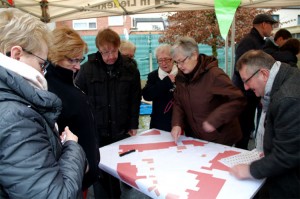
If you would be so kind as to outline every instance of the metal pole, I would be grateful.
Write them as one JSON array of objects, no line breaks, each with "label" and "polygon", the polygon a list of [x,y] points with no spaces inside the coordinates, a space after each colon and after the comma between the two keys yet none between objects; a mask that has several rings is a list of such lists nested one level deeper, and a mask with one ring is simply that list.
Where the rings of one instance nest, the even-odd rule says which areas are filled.
[{"label": "metal pole", "polygon": [[231,76],[229,77],[232,77],[235,69],[235,16],[234,16],[231,27]]},{"label": "metal pole", "polygon": [[152,54],[151,44],[152,36],[151,37],[151,32],[149,32],[149,41],[148,39],[149,45],[149,71],[152,72],[153,70]]}]

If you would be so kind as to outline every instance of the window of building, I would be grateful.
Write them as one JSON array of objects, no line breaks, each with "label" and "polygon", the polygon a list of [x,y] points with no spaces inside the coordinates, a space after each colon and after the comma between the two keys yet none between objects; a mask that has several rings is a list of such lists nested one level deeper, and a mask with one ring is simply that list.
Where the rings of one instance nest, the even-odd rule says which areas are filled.
[{"label": "window of building", "polygon": [[73,29],[76,30],[96,30],[97,28],[97,22],[96,18],[93,18],[89,19],[85,19],[77,20],[73,20]]},{"label": "window of building", "polygon": [[[280,15],[275,15],[273,14],[272,16],[274,20],[279,21],[280,21],[279,16]],[[279,26],[279,24],[274,24],[274,28],[278,28]]]},{"label": "window of building", "polygon": [[123,16],[109,16],[108,19],[108,25],[111,26],[123,26]]},{"label": "window of building", "polygon": [[298,25],[300,25],[300,15],[298,15],[297,24]]}]

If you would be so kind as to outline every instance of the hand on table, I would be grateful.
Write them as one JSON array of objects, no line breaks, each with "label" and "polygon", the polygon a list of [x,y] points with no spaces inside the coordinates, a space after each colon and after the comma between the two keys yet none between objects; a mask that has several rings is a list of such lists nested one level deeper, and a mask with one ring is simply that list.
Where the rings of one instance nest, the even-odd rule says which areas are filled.
[{"label": "hand on table", "polygon": [[182,130],[180,126],[174,126],[171,131],[172,136],[174,139],[175,143],[177,143],[179,137],[180,137]]},{"label": "hand on table", "polygon": [[242,180],[243,179],[253,179],[253,177],[250,173],[250,166],[247,164],[238,164],[240,165],[236,165],[231,168],[229,172],[231,172],[229,173],[237,178]]},{"label": "hand on table", "polygon": [[129,135],[131,136],[135,136],[137,133],[137,129],[130,129],[128,132]]}]

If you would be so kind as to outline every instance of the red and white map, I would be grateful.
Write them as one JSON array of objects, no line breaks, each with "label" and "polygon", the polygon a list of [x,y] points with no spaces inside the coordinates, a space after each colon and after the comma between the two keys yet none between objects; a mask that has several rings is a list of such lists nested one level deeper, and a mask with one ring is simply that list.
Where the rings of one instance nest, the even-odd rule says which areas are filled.
[{"label": "red and white map", "polygon": [[[191,199],[202,198],[208,199],[221,198],[235,198],[239,199],[246,198],[250,198],[255,194],[262,184],[264,180],[238,180],[228,173],[229,167],[219,161],[221,159],[248,152],[244,150],[182,136],[181,136],[177,146],[169,132],[152,129],[140,134],[123,140],[104,147],[100,148],[101,160],[99,166],[100,168],[130,185],[140,191],[153,198],[179,199],[183,199],[187,198]],[[133,149],[137,150],[136,151],[120,157],[119,154]]]}]

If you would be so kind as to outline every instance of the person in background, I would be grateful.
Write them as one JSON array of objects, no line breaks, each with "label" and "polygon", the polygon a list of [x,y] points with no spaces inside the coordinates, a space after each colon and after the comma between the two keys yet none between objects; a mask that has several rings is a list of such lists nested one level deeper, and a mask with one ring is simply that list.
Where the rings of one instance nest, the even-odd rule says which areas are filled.
[{"label": "person in background", "polygon": [[98,141],[95,122],[93,117],[92,108],[89,103],[87,97],[73,82],[76,74],[80,69],[80,64],[84,59],[84,54],[87,53],[87,45],[76,31],[67,27],[57,28],[52,31],[53,35],[52,45],[49,50],[48,58],[51,63],[47,69],[47,72],[45,76],[48,82],[48,90],[56,94],[62,101],[62,111],[57,121],[59,129],[63,129],[64,126],[68,125],[75,133],[79,139],[78,143],[82,146],[86,154],[87,160],[88,160],[89,170],[84,176],[82,189],[85,190],[94,183],[99,175],[99,170],[98,166],[100,159]]},{"label": "person in background", "polygon": [[77,142],[78,138],[70,131],[68,127],[61,128],[62,134],[60,137],[56,127],[55,122],[61,111],[62,107],[61,100],[54,94],[47,91],[47,82],[43,75],[48,64],[47,58],[48,52],[48,47],[52,39],[46,24],[36,18],[17,9],[13,8],[0,8],[0,122],[0,198],[82,198],[81,188],[85,167],[85,153],[81,147]]},{"label": "person in background", "polygon": [[[263,49],[265,42],[264,37],[270,37],[273,29],[273,25],[279,22],[273,19],[271,15],[265,14],[259,14],[255,16],[253,22],[253,26],[249,34],[246,35],[237,46],[235,58],[235,62],[246,52],[253,49]],[[244,149],[248,149],[248,143],[252,132],[255,131],[255,126],[254,122],[256,109],[258,108],[258,119],[261,108],[260,103],[260,99],[254,95],[253,91],[246,91],[243,86],[243,83],[237,70],[235,69],[232,79],[234,85],[241,89],[245,96],[247,100],[247,104],[245,108],[241,114],[240,113],[239,121],[242,131],[243,136],[241,140],[234,146]]]},{"label": "person in background", "polygon": [[264,157],[249,164],[239,164],[230,169],[231,174],[240,179],[260,179],[267,178],[265,186],[268,190],[269,198],[300,198],[300,180],[299,176],[300,166],[300,119],[299,115],[300,107],[300,72],[298,68],[291,67],[284,63],[277,61],[266,53],[260,50],[251,50],[243,55],[237,62],[237,67],[246,90],[252,89],[257,97],[262,97],[263,104],[263,108],[266,112],[266,118],[264,122],[265,129],[263,139],[263,145]]},{"label": "person in background", "polygon": [[297,67],[298,58],[297,57],[300,51],[300,42],[299,40],[295,38],[290,38],[292,39],[288,39],[279,49],[279,51],[273,53],[272,56],[275,60],[283,62],[288,64],[293,67]]},{"label": "person in background", "polygon": [[126,56],[132,59],[134,59],[136,48],[136,46],[131,42],[127,40],[122,40],[119,48],[120,53],[124,56]]},{"label": "person in background", "polygon": [[[127,138],[127,137],[136,135],[139,121],[139,112],[141,97],[141,90],[140,75],[136,65],[132,59],[122,55],[119,51],[120,43],[121,43],[119,35],[111,29],[107,28],[98,32],[96,39],[96,45],[99,51],[89,55],[87,62],[83,64],[76,78],[76,84],[81,90],[87,94],[93,106],[99,139],[99,146],[101,147],[118,141]],[[108,193],[110,198],[117,198],[120,196],[119,181],[105,173],[103,173],[103,185]]]},{"label": "person in background", "polygon": [[171,131],[172,107],[174,102],[173,95],[175,88],[175,78],[178,72],[178,68],[174,63],[170,53],[171,49],[171,46],[167,44],[162,45],[158,46],[155,52],[157,61],[159,68],[155,70],[148,74],[148,79],[145,86],[142,91],[143,98],[147,101],[152,101],[152,111],[151,115],[150,128],[155,128],[170,132]]},{"label": "person in background", "polygon": [[193,38],[187,37],[183,37],[178,39],[171,49],[171,55],[179,70],[176,79],[176,88],[174,94],[175,102],[173,107],[172,126],[172,134],[176,143],[183,129],[187,136],[231,146],[241,139],[242,133],[238,121],[238,117],[246,103],[245,98],[240,90],[233,85],[229,77],[225,74],[223,70],[218,67],[218,62],[213,56],[207,56],[203,54],[199,54],[198,44]]},{"label": "person in background", "polygon": [[292,38],[292,34],[286,29],[279,29],[275,34],[274,38],[271,36],[267,38],[264,46],[263,49],[265,52],[271,55],[275,52],[278,52],[280,47],[289,39]]}]

